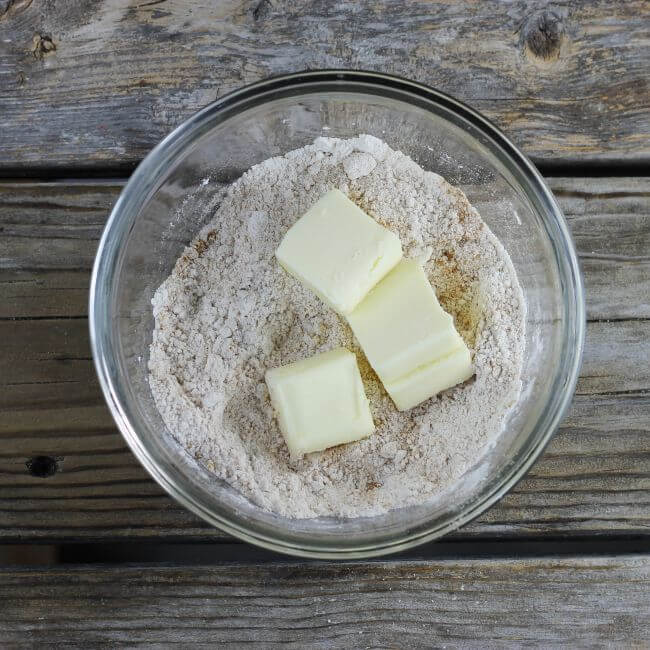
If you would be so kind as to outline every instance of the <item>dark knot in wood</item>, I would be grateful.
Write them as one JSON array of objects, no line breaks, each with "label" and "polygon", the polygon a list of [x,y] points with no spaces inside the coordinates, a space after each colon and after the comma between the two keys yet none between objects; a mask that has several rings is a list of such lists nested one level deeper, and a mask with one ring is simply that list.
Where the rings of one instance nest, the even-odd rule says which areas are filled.
[{"label": "dark knot in wood", "polygon": [[57,460],[50,456],[36,456],[26,461],[26,466],[29,473],[33,476],[41,478],[47,478],[54,475],[59,469]]},{"label": "dark knot in wood", "polygon": [[533,14],[526,22],[522,30],[522,38],[524,46],[533,57],[546,61],[558,58],[565,31],[565,26],[562,17],[552,10],[546,10]]},{"label": "dark knot in wood", "polygon": [[260,0],[253,9],[252,13],[254,21],[262,21],[266,19],[273,11],[273,6],[270,0]]}]

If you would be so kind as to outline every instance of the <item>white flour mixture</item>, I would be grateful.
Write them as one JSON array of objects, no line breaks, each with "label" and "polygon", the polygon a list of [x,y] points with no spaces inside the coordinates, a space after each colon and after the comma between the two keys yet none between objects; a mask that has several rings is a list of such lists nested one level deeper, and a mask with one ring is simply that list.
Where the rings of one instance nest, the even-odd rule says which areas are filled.
[{"label": "white flour mixture", "polygon": [[[153,298],[155,326],[149,364],[151,390],[165,423],[182,445],[206,467],[263,508],[292,518],[375,515],[398,507],[422,503],[442,491],[476,463],[502,429],[510,407],[518,399],[524,343],[524,305],[522,292],[509,257],[461,191],[372,136],[346,140],[319,138],[313,144],[254,166],[230,187],[224,199],[215,202],[214,219],[189,246]],[[453,315],[456,326],[473,353],[476,377],[405,413],[398,412],[357,346],[348,326],[328,307],[279,267],[273,253],[287,230],[322,194],[336,186],[379,222],[399,235],[405,256],[421,260],[443,307]],[[356,352],[377,430],[367,439],[291,461],[274,416],[264,378],[265,369],[286,364],[341,345]]]}]

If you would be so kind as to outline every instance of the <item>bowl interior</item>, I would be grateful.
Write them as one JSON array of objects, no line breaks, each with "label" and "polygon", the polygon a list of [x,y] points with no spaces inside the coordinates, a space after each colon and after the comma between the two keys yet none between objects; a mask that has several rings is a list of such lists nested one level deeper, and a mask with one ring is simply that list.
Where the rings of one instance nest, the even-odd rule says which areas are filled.
[{"label": "bowl interior", "polygon": [[[294,80],[256,89],[204,110],[164,141],[136,171],[115,209],[99,250],[91,299],[91,327],[99,374],[118,425],[143,464],[168,491],[204,518],[248,540],[287,552],[324,557],[380,554],[443,534],[475,516],[508,489],[537,455],[556,424],[571,392],[581,347],[581,287],[565,225],[552,198],[527,162],[475,115],[447,98],[415,87],[391,87],[379,79],[330,79]],[[506,431],[477,465],[452,488],[433,502],[371,518],[291,520],[264,512],[209,473],[176,442],[158,413],[149,388],[147,365],[153,326],[151,298],[189,242],[213,216],[205,204],[252,165],[312,142],[318,136],[351,137],[363,133],[374,135],[410,156],[426,170],[434,171],[462,189],[507,250],[519,275],[528,310],[522,397],[510,416]]]}]

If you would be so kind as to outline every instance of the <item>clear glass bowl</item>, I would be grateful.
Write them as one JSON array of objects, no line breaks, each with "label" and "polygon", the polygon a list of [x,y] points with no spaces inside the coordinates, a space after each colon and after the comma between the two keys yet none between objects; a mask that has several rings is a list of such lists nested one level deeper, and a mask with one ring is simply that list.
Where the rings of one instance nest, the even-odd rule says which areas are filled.
[{"label": "clear glass bowl", "polygon": [[[359,558],[395,552],[438,537],[461,526],[487,509],[520,479],[548,443],[572,396],[580,365],[585,325],[583,288],[576,256],[562,212],[536,169],[510,141],[481,115],[448,96],[422,85],[386,75],[348,71],[320,71],[275,78],[242,89],[215,102],[182,124],[153,150],[134,172],[113,210],[99,245],[90,292],[90,332],[96,367],[105,397],[117,424],[133,452],[158,483],[178,501],[210,523],[244,540],[289,554],[325,558]],[[497,443],[457,485],[434,501],[369,518],[292,520],[262,511],[202,467],[170,435],[153,402],[147,378],[148,353],[153,327],[151,297],[170,272],[181,252],[212,215],[200,210],[182,210],[193,218],[180,218],[177,211],[182,202],[196,202],[217,183],[227,185],[256,163],[312,142],[319,135],[350,137],[363,133],[375,135],[413,158],[418,164],[461,186],[510,255],[518,273],[527,304],[527,333],[522,395]],[[201,184],[209,174],[214,183]]]}]

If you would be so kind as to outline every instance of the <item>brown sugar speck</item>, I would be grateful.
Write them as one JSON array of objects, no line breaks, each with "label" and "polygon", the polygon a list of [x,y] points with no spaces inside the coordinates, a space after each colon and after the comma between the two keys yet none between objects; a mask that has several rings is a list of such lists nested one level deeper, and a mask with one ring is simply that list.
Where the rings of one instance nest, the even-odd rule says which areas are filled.
[{"label": "brown sugar speck", "polygon": [[474,348],[480,315],[474,297],[474,281],[459,269],[454,252],[446,249],[436,263],[438,270],[434,279],[433,283],[436,288],[437,297],[442,307],[454,317],[455,326],[470,348]]},{"label": "brown sugar speck", "polygon": [[465,201],[461,201],[457,207],[457,211],[458,219],[461,224],[464,224],[468,217],[469,217],[470,213],[466,205],[465,206]]},{"label": "brown sugar speck", "polygon": [[203,253],[207,250],[208,246],[207,242],[205,240],[199,239],[194,242],[194,247],[199,256],[203,255]]}]

